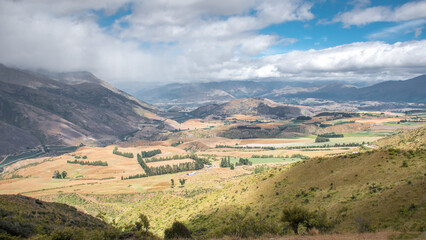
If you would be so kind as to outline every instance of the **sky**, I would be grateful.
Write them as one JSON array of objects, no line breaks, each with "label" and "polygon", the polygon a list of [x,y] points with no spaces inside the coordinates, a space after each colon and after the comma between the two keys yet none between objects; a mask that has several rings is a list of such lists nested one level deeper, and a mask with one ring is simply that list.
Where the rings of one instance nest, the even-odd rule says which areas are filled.
[{"label": "sky", "polygon": [[426,73],[426,0],[415,1],[393,0],[217,0],[101,0],[0,0],[0,62],[8,66],[30,69],[40,69],[57,72],[76,71],[90,71],[100,78],[118,86],[127,82],[146,83],[195,82],[234,80],[332,80],[369,81],[406,79]]}]

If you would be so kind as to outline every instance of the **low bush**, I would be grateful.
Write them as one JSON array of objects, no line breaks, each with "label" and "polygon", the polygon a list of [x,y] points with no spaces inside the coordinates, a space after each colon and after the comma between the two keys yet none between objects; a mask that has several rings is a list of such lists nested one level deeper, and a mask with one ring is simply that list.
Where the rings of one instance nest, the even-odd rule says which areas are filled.
[{"label": "low bush", "polygon": [[186,226],[182,223],[178,221],[175,221],[172,225],[172,227],[170,228],[165,229],[164,234],[164,238],[167,239],[191,239],[192,237],[190,232]]},{"label": "low bush", "polygon": [[294,233],[299,234],[298,229],[304,228],[300,226],[303,225],[308,232],[314,228],[318,229],[319,231],[323,232],[327,231],[332,228],[332,224],[328,220],[325,212],[321,213],[316,212],[312,212],[304,208],[296,206],[292,207],[288,207],[283,210],[283,215],[281,219],[283,223],[288,223],[294,232]]}]

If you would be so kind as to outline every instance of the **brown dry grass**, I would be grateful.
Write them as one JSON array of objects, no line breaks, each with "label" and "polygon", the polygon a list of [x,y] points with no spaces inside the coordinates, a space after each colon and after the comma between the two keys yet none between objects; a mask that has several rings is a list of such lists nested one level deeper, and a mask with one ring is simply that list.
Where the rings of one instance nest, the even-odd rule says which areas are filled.
[{"label": "brown dry grass", "polygon": [[242,120],[256,121],[255,120],[261,119],[263,118],[259,116],[249,115],[238,114],[234,114],[230,117],[225,118],[229,120],[235,119]]},{"label": "brown dry grass", "polygon": [[223,123],[219,121],[210,121],[202,119],[190,119],[180,124],[180,128],[183,129],[190,129],[190,130],[203,128],[207,128],[211,126],[215,126],[214,127],[218,126],[223,125]]}]

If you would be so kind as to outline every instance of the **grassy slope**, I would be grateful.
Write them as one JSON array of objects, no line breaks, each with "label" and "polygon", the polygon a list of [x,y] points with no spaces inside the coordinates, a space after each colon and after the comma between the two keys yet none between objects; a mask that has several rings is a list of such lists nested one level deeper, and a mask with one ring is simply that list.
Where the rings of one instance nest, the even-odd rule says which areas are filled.
[{"label": "grassy slope", "polygon": [[86,231],[104,231],[108,229],[113,230],[110,226],[104,222],[91,216],[78,211],[73,207],[64,204],[43,202],[32,198],[16,195],[0,195],[0,239],[8,239],[13,237],[11,236],[27,238],[26,237],[46,235],[51,233],[56,230],[64,230],[66,227]]},{"label": "grassy slope", "polygon": [[[373,229],[424,230],[425,215],[425,207],[423,202],[424,178],[422,171],[425,167],[424,159],[426,155],[425,151],[416,152],[416,157],[410,159],[402,154],[392,154],[386,151],[320,160],[316,159],[302,163],[284,172],[277,169],[245,179],[237,186],[230,188],[228,192],[230,199],[238,198],[234,201],[229,199],[223,206],[225,209],[192,220],[193,229],[207,228],[216,222],[218,227],[230,225],[234,225],[236,217],[232,217],[237,212],[245,216],[243,209],[250,207],[245,219],[258,219],[260,226],[270,218],[272,228],[277,223],[284,207],[290,205],[302,205],[312,210],[322,209],[326,211],[337,224],[336,229],[340,231],[356,231],[359,226],[355,219]],[[404,168],[400,167],[405,159],[410,167]],[[247,187],[247,191],[240,193]],[[333,183],[333,187],[329,186]]]},{"label": "grassy slope", "polygon": [[379,146],[387,148],[391,147],[395,147],[403,149],[405,149],[426,148],[426,127],[423,127],[409,131],[403,132],[399,134],[394,136],[390,136],[380,140],[377,143]]}]

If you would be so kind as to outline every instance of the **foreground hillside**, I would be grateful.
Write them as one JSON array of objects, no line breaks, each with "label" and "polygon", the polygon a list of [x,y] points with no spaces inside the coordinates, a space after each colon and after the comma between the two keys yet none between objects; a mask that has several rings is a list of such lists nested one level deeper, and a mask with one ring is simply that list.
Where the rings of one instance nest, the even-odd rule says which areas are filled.
[{"label": "foreground hillside", "polygon": [[[315,227],[321,231],[341,232],[400,231],[409,231],[420,232],[425,231],[426,211],[424,200],[425,179],[424,174],[426,153],[425,149],[403,151],[396,149],[370,151],[328,158],[316,158],[298,163],[293,166],[247,168],[244,174],[226,178],[226,171],[233,171],[225,168],[221,178],[214,180],[206,176],[188,180],[184,187],[155,192],[123,194],[93,194],[61,193],[57,195],[41,196],[42,198],[73,205],[94,215],[103,212],[106,220],[122,227],[127,223],[135,221],[139,213],[144,213],[149,217],[153,229],[158,235],[176,219],[186,223],[195,236],[202,238],[211,237],[221,237],[227,235],[246,237],[263,235],[267,233],[278,234],[289,234],[294,233],[288,222],[282,221],[283,211],[301,207],[315,216],[322,216],[311,221],[320,221]],[[129,180],[129,186],[143,180]],[[309,231],[302,225],[300,231]]]},{"label": "foreground hillside", "polygon": [[0,65],[0,133],[2,137],[0,141],[0,156],[1,160],[5,155],[37,148],[43,151],[48,151],[44,146],[75,146],[81,143],[90,143],[95,144],[113,142],[144,127],[158,127],[161,118],[155,114],[156,109],[111,86],[87,72],[65,73],[60,74],[50,73],[39,73],[20,70]]},{"label": "foreground hillside", "polygon": [[62,234],[64,237],[67,233],[64,231],[67,227],[69,234],[73,232],[80,232],[80,236],[98,236],[112,237],[117,234],[113,232],[113,228],[104,222],[96,218],[78,211],[74,208],[64,204],[44,202],[36,199],[17,195],[0,195],[0,239],[13,239],[48,236],[51,235],[55,239],[66,239],[64,238],[57,238]]}]

